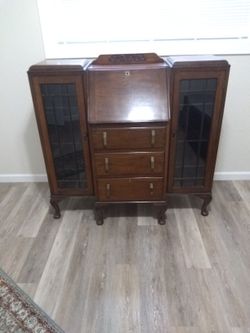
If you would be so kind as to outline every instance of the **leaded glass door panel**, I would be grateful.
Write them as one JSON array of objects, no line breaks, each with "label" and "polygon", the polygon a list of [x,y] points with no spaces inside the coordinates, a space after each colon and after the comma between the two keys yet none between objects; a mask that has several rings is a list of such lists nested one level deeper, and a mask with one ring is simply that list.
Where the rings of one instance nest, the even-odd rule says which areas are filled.
[{"label": "leaded glass door panel", "polygon": [[91,194],[92,190],[91,173],[89,158],[89,151],[87,139],[87,134],[86,117],[83,96],[82,76],[64,76],[62,77],[39,77],[35,78],[35,88],[37,91],[39,111],[36,116],[39,117],[40,133],[43,138],[43,150],[47,150],[44,154],[50,183],[53,194]]},{"label": "leaded glass door panel", "polygon": [[210,188],[215,161],[216,151],[214,151],[215,143],[218,139],[218,135],[221,117],[222,89],[221,89],[224,72],[200,72],[196,71],[191,73],[187,72],[179,72],[175,74],[174,84],[173,113],[171,137],[170,165],[169,182],[169,190],[176,192],[205,192]]}]

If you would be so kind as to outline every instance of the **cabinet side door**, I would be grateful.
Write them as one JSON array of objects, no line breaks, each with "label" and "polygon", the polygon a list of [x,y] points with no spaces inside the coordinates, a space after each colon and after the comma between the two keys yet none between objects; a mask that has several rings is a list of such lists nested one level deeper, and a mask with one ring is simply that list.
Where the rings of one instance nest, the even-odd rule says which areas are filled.
[{"label": "cabinet side door", "polygon": [[187,193],[191,193],[210,192],[212,184],[219,138],[223,112],[228,73],[226,69],[206,70],[197,69],[188,71],[180,70],[175,71],[173,81],[173,101],[170,153],[169,177],[168,192]]},{"label": "cabinet side door", "polygon": [[83,88],[82,75],[64,75],[62,76],[30,76],[30,80],[39,132],[46,166],[51,193],[57,195],[92,195],[92,181],[89,148],[87,136],[87,130]]}]

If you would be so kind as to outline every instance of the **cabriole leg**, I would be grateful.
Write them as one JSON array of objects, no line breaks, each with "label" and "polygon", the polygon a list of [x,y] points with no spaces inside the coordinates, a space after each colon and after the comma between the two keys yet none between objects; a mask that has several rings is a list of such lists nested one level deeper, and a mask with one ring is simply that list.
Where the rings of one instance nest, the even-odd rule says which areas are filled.
[{"label": "cabriole leg", "polygon": [[56,197],[51,197],[50,199],[50,203],[51,205],[54,209],[54,213],[53,217],[56,219],[60,218],[61,216],[59,205],[58,202],[59,204],[59,199],[55,198]]},{"label": "cabriole leg", "polygon": [[96,224],[99,225],[103,225],[104,221],[104,210],[102,206],[102,205],[95,204],[95,216]]},{"label": "cabriole leg", "polygon": [[167,209],[167,204],[165,203],[161,204],[154,204],[154,207],[155,205],[157,211],[156,212],[156,216],[158,223],[158,224],[163,225],[167,224],[166,223],[166,215],[165,213]]},{"label": "cabriole leg", "polygon": [[208,216],[209,212],[208,214],[208,206],[212,199],[212,195],[210,194],[200,194],[196,196],[200,197],[203,201],[203,203],[201,209],[201,215],[204,216]]}]

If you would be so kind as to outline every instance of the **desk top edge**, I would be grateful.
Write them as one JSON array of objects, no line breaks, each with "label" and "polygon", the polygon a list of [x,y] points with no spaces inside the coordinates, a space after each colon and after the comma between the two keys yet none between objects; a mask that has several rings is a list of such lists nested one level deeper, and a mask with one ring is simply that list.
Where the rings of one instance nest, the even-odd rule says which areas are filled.
[{"label": "desk top edge", "polygon": [[[45,59],[42,61],[31,66],[28,71],[29,73],[48,72],[58,71],[63,72],[71,71],[76,72],[82,72],[86,70],[107,70],[132,69],[143,69],[145,66],[153,68],[166,68],[170,67],[174,68],[191,67],[228,67],[229,63],[222,57],[211,55],[183,56],[164,56],[160,57],[153,53],[148,53],[145,62],[139,61],[133,63],[129,63],[125,61],[121,62],[112,63],[108,61],[108,57],[114,56],[121,57],[124,55],[102,55],[97,58],[81,58],[49,59]],[[134,54],[139,56],[140,54]]]}]

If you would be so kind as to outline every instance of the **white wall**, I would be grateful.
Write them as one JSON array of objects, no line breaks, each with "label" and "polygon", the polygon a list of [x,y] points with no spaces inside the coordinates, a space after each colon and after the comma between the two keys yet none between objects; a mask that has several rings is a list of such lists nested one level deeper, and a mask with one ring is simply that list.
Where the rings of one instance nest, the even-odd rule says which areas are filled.
[{"label": "white wall", "polygon": [[[36,0],[0,0],[0,181],[43,179],[38,175],[45,175],[45,169],[40,146],[26,71],[30,65],[44,59],[44,52]],[[250,59],[250,55],[244,56],[226,56],[231,65],[231,71],[224,117],[216,170],[218,178],[225,178],[250,177]]]},{"label": "white wall", "polygon": [[33,110],[31,97],[27,75],[27,71],[30,65],[43,59],[44,55],[43,45],[36,1],[34,0],[0,0],[0,177],[7,174],[13,175],[20,174],[36,174],[45,173],[44,164],[41,152],[39,139]]},{"label": "white wall", "polygon": [[248,179],[250,179],[250,74],[250,55],[243,55],[239,56],[225,56],[231,65],[230,75],[225,108],[221,135],[216,168],[216,172],[224,172],[224,179],[226,176],[225,172],[235,172],[248,174]]}]

